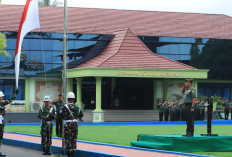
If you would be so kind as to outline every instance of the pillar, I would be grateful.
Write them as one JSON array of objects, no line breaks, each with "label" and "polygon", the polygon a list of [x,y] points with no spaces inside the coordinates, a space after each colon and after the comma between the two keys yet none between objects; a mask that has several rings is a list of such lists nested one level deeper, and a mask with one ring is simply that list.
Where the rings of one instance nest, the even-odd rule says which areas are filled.
[{"label": "pillar", "polygon": [[25,98],[26,112],[29,112],[30,110],[30,90],[29,85],[30,87],[30,81],[29,77],[26,77],[25,82]]},{"label": "pillar", "polygon": [[104,112],[101,108],[101,95],[102,81],[102,77],[96,77],[96,108],[93,112],[93,122],[104,122]]},{"label": "pillar", "polygon": [[[77,94],[76,92],[77,105],[80,106],[83,105],[82,100],[82,79],[84,78],[76,78],[77,84]],[[84,109],[83,106],[82,107],[82,109]]]},{"label": "pillar", "polygon": [[72,78],[67,80],[68,84],[68,91],[66,92],[72,92],[73,90],[73,79]]},{"label": "pillar", "polygon": [[198,95],[198,81],[196,79],[194,82],[194,87],[196,91],[196,97],[198,97],[197,93]]}]

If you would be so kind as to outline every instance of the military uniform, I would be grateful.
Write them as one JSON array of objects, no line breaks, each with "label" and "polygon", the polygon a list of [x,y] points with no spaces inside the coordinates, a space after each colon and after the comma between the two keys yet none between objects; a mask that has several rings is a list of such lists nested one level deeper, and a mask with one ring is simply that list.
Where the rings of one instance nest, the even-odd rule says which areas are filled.
[{"label": "military uniform", "polygon": [[164,106],[161,102],[159,105],[158,103],[159,116],[159,121],[162,122],[163,121],[164,107]]},{"label": "military uniform", "polygon": [[225,120],[228,120],[229,113],[229,109],[230,105],[228,102],[225,102],[222,104],[224,108],[225,118]]},{"label": "military uniform", "polygon": [[50,105],[42,105],[44,106],[40,107],[38,115],[38,118],[41,119],[41,139],[41,145],[45,154],[45,152],[46,151],[47,155],[48,154],[50,153],[50,149],[52,142],[51,137],[52,139],[53,127],[53,121],[56,117],[56,112],[54,108]]},{"label": "military uniform", "polygon": [[69,104],[63,105],[60,110],[60,117],[63,119],[64,123],[64,133],[65,143],[66,149],[68,156],[74,156],[75,154],[76,147],[76,143],[78,131],[78,124],[77,119],[84,116],[81,110],[77,105],[70,103]]},{"label": "military uniform", "polygon": [[184,111],[185,108],[184,103],[181,103],[180,108],[181,117],[181,121],[185,121],[185,109]]},{"label": "military uniform", "polygon": [[14,101],[15,97],[16,96],[12,96],[9,100],[4,100],[0,101],[0,145],[2,144],[3,136],[4,129],[5,123],[5,111],[6,113],[5,109],[5,106],[11,103],[13,99]]},{"label": "military uniform", "polygon": [[181,104],[180,106],[177,102],[176,107],[176,121],[180,121],[180,116]]},{"label": "military uniform", "polygon": [[165,121],[169,121],[169,104],[166,102],[165,101],[164,108],[164,119]]},{"label": "military uniform", "polygon": [[53,104],[54,105],[56,106],[57,115],[56,122],[56,133],[57,137],[62,137],[62,120],[59,115],[60,111],[61,106],[62,108],[63,102],[64,101],[62,101],[56,100],[58,101],[54,101]]},{"label": "military uniform", "polygon": [[200,120],[204,120],[205,114],[205,110],[204,103],[201,103],[200,106]]},{"label": "military uniform", "polygon": [[175,109],[174,104],[171,104],[169,108],[170,114],[170,121],[174,121],[175,117]]},{"label": "military uniform", "polygon": [[184,96],[185,112],[185,117],[187,125],[186,133],[189,135],[193,135],[194,133],[194,112],[191,111],[192,106],[192,102],[193,98],[196,98],[196,91],[192,86],[190,87],[186,89],[185,88]]},{"label": "military uniform", "polygon": [[196,103],[195,106],[195,120],[198,121],[200,120],[200,108],[201,108],[199,103]]}]

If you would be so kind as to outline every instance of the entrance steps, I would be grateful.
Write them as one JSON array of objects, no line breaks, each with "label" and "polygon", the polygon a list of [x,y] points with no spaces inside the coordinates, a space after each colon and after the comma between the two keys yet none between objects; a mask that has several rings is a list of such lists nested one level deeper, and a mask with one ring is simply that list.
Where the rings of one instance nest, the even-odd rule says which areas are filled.
[{"label": "entrance steps", "polygon": [[[158,121],[159,119],[159,111],[157,110],[104,110],[104,116],[105,122],[143,122],[154,121]],[[93,118],[93,115],[92,111],[94,110],[85,110],[84,112],[84,116],[83,118],[84,122],[92,122]]]}]

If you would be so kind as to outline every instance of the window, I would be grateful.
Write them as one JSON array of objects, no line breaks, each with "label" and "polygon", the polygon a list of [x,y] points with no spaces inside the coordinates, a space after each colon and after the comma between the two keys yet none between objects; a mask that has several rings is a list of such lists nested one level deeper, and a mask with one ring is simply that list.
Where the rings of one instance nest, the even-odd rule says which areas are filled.
[{"label": "window", "polygon": [[[5,96],[4,99],[8,99],[12,96],[13,96],[14,93],[16,89],[15,80],[16,79],[1,79],[0,82],[0,91],[2,91],[3,92]],[[17,95],[16,100],[25,100],[25,80],[20,79],[18,83],[19,83],[18,86],[19,93]]]}]

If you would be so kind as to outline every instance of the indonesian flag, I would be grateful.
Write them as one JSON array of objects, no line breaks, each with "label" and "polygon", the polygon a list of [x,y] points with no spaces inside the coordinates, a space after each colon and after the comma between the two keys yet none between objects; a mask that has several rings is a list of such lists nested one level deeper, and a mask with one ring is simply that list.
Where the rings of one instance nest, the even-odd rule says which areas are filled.
[{"label": "indonesian flag", "polygon": [[23,39],[26,34],[32,30],[37,29],[35,28],[40,28],[39,18],[38,7],[38,1],[36,0],[27,0],[23,13],[21,19],[17,36],[16,46],[15,53],[15,67],[16,85],[17,90],[18,88],[18,80],[19,74],[20,60],[22,44]]}]

